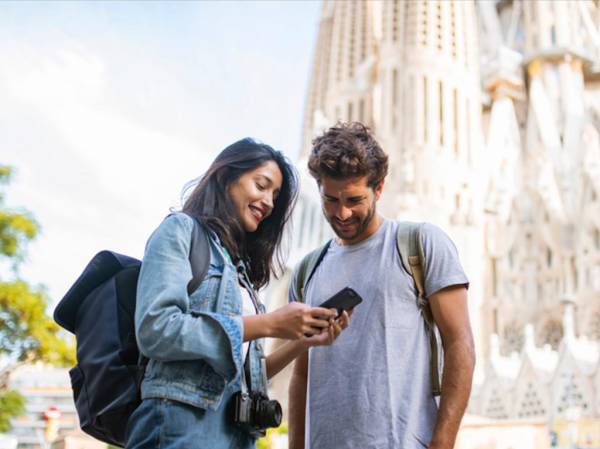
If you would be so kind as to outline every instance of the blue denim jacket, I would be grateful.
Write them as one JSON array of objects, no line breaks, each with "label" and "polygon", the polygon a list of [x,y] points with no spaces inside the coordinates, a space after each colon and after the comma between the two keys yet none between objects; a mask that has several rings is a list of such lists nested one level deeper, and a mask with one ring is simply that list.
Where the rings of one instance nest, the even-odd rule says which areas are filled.
[{"label": "blue denim jacket", "polygon": [[[166,218],[151,236],[147,244],[138,283],[135,322],[137,342],[141,352],[150,359],[141,388],[142,399],[151,398],[164,398],[183,402],[200,408],[214,410],[221,406],[224,391],[227,385],[239,386],[243,363],[241,350],[243,341],[242,302],[236,270],[214,232],[205,229],[209,236],[210,262],[207,274],[197,290],[188,296],[187,286],[192,277],[189,254],[194,223],[192,218],[182,213],[176,213]],[[264,343],[260,340],[250,342],[249,359],[252,385],[255,390],[266,391],[262,363]]]}]

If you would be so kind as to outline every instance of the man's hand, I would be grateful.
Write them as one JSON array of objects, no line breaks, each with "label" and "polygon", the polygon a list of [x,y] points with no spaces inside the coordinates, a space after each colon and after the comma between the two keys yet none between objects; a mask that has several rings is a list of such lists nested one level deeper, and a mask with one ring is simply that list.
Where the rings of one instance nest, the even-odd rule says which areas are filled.
[{"label": "man's hand", "polygon": [[337,338],[343,330],[347,328],[350,322],[350,318],[352,314],[352,310],[350,311],[343,311],[341,315],[336,319],[330,318],[328,327],[324,329],[318,334],[305,338],[304,342],[308,346],[318,346],[331,345]]}]

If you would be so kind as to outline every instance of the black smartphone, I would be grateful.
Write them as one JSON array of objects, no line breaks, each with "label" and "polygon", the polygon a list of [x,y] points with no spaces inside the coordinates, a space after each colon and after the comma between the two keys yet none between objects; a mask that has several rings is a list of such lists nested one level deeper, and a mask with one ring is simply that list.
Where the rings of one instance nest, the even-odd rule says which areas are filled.
[{"label": "black smartphone", "polygon": [[334,308],[338,310],[338,316],[341,315],[342,311],[351,309],[362,302],[362,298],[356,291],[349,287],[346,287],[341,290],[319,305],[319,307],[326,308]]},{"label": "black smartphone", "polygon": [[[340,316],[343,310],[349,310],[362,302],[362,298],[356,291],[349,287],[346,287],[341,290],[319,305],[319,307],[327,308],[329,309],[333,308],[337,309],[338,313],[336,318]],[[306,333],[305,336],[310,338],[313,334]]]}]

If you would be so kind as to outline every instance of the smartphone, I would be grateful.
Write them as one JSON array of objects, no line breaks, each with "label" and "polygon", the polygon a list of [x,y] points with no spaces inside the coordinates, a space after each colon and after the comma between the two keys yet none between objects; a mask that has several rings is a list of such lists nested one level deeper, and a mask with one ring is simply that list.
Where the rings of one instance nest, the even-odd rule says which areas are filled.
[{"label": "smartphone", "polygon": [[338,316],[341,315],[342,311],[351,309],[362,302],[362,298],[356,291],[349,287],[345,287],[321,304],[318,306],[324,308],[335,308],[338,312]]},{"label": "smartphone", "polygon": [[[341,290],[319,305],[319,307],[327,308],[329,309],[333,308],[337,309],[338,313],[336,318],[340,316],[343,310],[349,310],[362,302],[362,298],[356,291],[349,287],[346,287]],[[310,338],[313,334],[306,333],[305,336]]]}]

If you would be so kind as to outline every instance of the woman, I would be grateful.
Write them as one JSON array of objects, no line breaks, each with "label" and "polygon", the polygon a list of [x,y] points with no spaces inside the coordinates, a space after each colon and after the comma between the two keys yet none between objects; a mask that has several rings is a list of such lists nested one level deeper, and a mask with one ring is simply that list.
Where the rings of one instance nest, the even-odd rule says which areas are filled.
[{"label": "woman", "polygon": [[[141,352],[150,359],[142,385],[142,403],[132,416],[128,425],[127,449],[154,448],[253,448],[256,437],[273,411],[273,403],[261,402],[257,414],[256,403],[266,399],[266,378],[273,376],[310,346],[330,344],[348,324],[348,314],[334,321],[335,311],[294,302],[270,313],[265,313],[254,292],[268,283],[275,259],[281,269],[280,247],[284,226],[289,218],[296,195],[296,174],[281,153],[250,139],[244,139],[231,145],[220,153],[183,205],[183,213],[172,214],[163,221],[148,241],[138,283],[136,317],[136,335]],[[209,240],[210,262],[207,274],[198,288],[188,296],[186,288],[192,276],[189,255],[195,219],[201,222]],[[291,340],[267,358],[263,354],[262,337],[275,337]],[[252,391],[253,408],[246,408],[248,398],[240,392]]]}]

